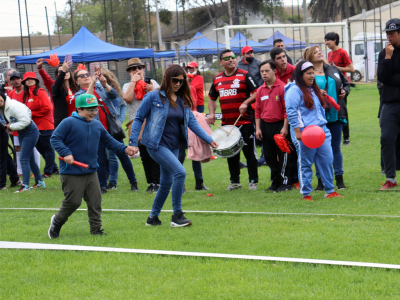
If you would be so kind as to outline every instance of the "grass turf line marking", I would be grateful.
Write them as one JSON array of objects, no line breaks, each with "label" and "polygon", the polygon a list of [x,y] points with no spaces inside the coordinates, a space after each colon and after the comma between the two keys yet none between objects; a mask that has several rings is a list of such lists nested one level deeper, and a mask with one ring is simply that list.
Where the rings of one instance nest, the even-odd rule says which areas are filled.
[{"label": "grass turf line marking", "polygon": [[296,258],[278,257],[266,256],[248,255],[230,254],[217,253],[195,252],[174,251],[158,250],[135,249],[123,248],[103,247],[87,246],[71,245],[55,244],[33,243],[1,241],[0,242],[0,249],[44,250],[82,251],[101,252],[133,253],[140,254],[170,255],[175,256],[204,257],[234,259],[249,260],[272,261],[299,263],[333,265],[348,266],[373,268],[396,269],[400,269],[400,265],[376,263],[328,260]]},{"label": "grass turf line marking", "polygon": [[[220,214],[253,214],[276,215],[294,215],[317,216],[332,216],[355,217],[368,217],[389,218],[400,218],[400,216],[392,215],[367,215],[345,214],[337,214],[307,213],[292,213],[270,212],[248,212],[226,211],[205,211],[189,210],[185,210],[186,213],[206,213],[213,214],[211,213]],[[129,209],[102,209],[102,211],[115,212],[151,212],[151,210]],[[0,210],[39,210],[54,211],[58,211],[58,208],[0,208]],[[87,211],[87,209],[77,209],[77,211]],[[171,210],[161,210],[164,212],[174,212]]]}]

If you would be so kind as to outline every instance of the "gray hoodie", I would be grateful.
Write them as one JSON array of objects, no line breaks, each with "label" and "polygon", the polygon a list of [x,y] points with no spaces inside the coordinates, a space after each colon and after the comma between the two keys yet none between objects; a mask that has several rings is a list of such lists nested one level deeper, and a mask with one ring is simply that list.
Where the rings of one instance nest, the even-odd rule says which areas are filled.
[{"label": "gray hoodie", "polygon": [[264,82],[261,77],[259,69],[259,65],[261,64],[261,61],[255,58],[254,59],[251,64],[245,64],[242,58],[238,64],[238,68],[246,71],[250,73],[250,74],[258,85],[261,86]]}]

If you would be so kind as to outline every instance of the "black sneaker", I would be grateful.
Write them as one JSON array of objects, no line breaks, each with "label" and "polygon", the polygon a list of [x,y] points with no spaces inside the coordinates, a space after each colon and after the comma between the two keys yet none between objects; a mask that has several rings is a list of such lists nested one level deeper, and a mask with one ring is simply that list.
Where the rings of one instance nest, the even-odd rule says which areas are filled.
[{"label": "black sneaker", "polygon": [[18,182],[12,183],[10,184],[10,188],[17,187],[17,186],[21,186],[22,185],[22,181],[20,180],[16,181]]},{"label": "black sneaker", "polygon": [[50,178],[51,176],[51,175],[44,173],[42,174],[42,178]]},{"label": "black sneaker", "polygon": [[203,190],[211,190],[205,186],[203,182],[203,179],[196,179],[196,183],[195,188],[196,191]]},{"label": "black sneaker", "polygon": [[101,194],[104,194],[108,192],[107,187],[101,187]]},{"label": "black sneaker", "polygon": [[139,191],[137,184],[137,182],[133,182],[132,184],[131,182],[131,191],[137,192],[138,191]]},{"label": "black sneaker", "polygon": [[160,185],[158,184],[154,184],[153,187],[152,193],[153,191],[153,193],[157,193],[159,189]]},{"label": "black sneaker", "polygon": [[146,191],[144,192],[153,192],[153,188],[154,184],[152,183],[150,183]]},{"label": "black sneaker", "polygon": [[163,223],[159,220],[158,216],[156,216],[152,218],[149,216],[146,222],[145,226],[161,226],[162,224]]},{"label": "black sneaker", "polygon": [[182,227],[192,225],[192,222],[184,217],[184,213],[181,211],[172,216],[171,223],[171,227]]},{"label": "black sneaker", "polygon": [[292,187],[289,185],[285,185],[283,184],[275,190],[274,189],[274,193],[277,193],[287,191],[292,190]]},{"label": "black sneaker", "polygon": [[51,219],[51,222],[50,227],[48,231],[48,235],[50,239],[54,239],[58,237],[59,237],[59,235],[62,225],[56,222],[55,217],[55,215],[53,215]]},{"label": "black sneaker", "polygon": [[343,144],[343,146],[350,145],[350,143],[349,139],[344,139],[343,142],[342,146]]},{"label": "black sneaker", "polygon": [[264,192],[268,192],[277,190],[279,187],[272,185],[270,187],[264,190]]},{"label": "black sneaker", "polygon": [[117,189],[117,188],[116,184],[109,183],[107,187],[107,191],[109,189]]},{"label": "black sneaker", "polygon": [[51,174],[55,175],[59,175],[59,170],[57,169],[52,171],[54,172]]},{"label": "black sneaker", "polygon": [[336,177],[335,175],[336,183],[338,190],[345,189],[346,187],[343,180],[343,175],[337,175]]},{"label": "black sneaker", "polygon": [[98,235],[100,236],[107,235],[104,231],[104,229],[97,229],[99,230],[91,231],[90,234],[93,235]]},{"label": "black sneaker", "polygon": [[316,191],[322,191],[324,190],[324,186],[322,182],[322,179],[320,178],[318,178],[318,184],[315,190]]}]

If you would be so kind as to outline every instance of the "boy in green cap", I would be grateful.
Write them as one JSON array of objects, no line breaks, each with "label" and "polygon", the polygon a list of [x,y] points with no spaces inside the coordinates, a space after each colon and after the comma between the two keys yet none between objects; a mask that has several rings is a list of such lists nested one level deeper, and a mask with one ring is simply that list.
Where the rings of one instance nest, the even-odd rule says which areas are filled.
[{"label": "boy in green cap", "polygon": [[[132,146],[127,146],[117,141],[108,133],[100,122],[94,118],[98,112],[98,106],[101,106],[94,95],[86,94],[82,94],[76,98],[75,103],[77,110],[72,115],[61,122],[54,132],[51,138],[51,143],[53,147],[59,154],[59,156],[64,157],[64,161],[60,161],[60,178],[62,185],[62,189],[65,197],[59,210],[51,219],[51,224],[48,233],[50,240],[58,237],[62,226],[68,219],[68,218],[81,204],[83,198],[87,204],[90,229],[90,233],[94,235],[101,235],[105,234],[103,229],[101,229],[101,192],[97,174],[97,160],[98,146],[101,141],[108,149],[117,152],[126,153],[133,156],[134,151]],[[74,160],[88,165],[87,169],[72,164]]]}]

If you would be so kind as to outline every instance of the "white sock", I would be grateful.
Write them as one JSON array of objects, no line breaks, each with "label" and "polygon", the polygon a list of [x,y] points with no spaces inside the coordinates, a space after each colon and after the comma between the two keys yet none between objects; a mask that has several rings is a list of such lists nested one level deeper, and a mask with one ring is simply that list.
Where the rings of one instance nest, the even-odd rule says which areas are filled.
[{"label": "white sock", "polygon": [[393,178],[388,178],[386,179],[392,183],[396,183],[395,179]]},{"label": "white sock", "polygon": [[17,163],[17,171],[19,175],[22,175],[22,170],[20,160],[20,151],[16,151]]}]

